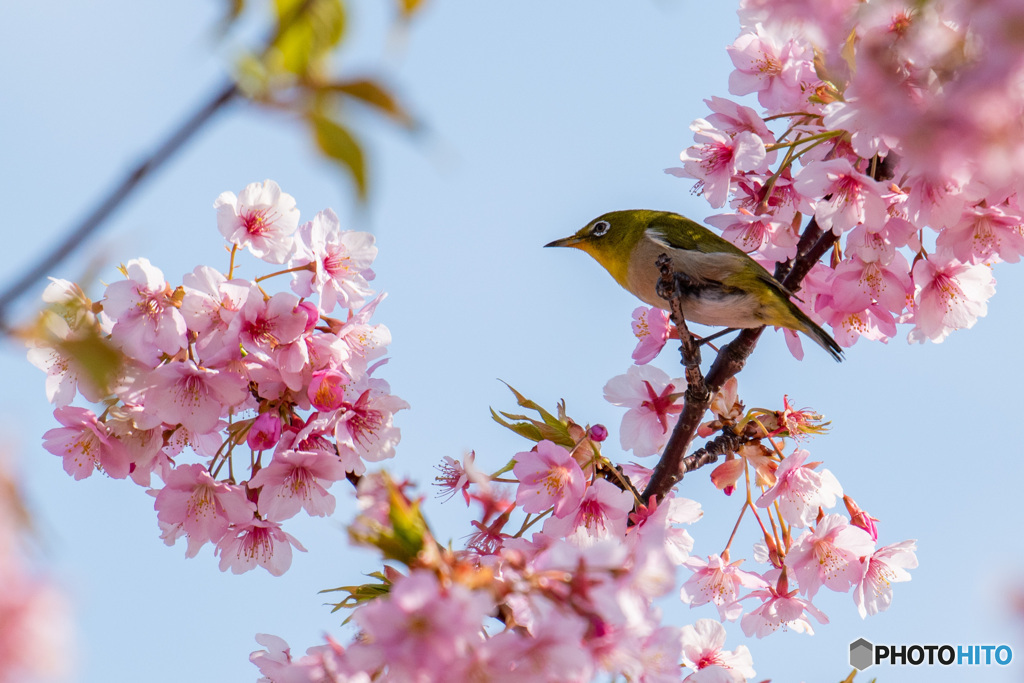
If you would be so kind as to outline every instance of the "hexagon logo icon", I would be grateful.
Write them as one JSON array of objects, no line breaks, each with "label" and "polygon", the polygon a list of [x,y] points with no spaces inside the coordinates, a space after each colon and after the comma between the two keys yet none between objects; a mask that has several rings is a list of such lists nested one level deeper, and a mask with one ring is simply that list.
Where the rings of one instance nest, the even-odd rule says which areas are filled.
[{"label": "hexagon logo icon", "polygon": [[861,672],[873,664],[873,654],[874,646],[864,638],[860,638],[850,644],[849,664]]}]

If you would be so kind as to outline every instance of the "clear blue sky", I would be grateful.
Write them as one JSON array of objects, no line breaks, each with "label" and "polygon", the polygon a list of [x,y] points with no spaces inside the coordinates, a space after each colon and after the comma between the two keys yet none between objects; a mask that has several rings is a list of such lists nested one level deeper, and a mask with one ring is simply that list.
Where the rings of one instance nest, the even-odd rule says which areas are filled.
[{"label": "clear blue sky", "polygon": [[[391,470],[417,479],[430,497],[434,463],[474,448],[485,467],[495,469],[526,444],[491,422],[486,408],[514,406],[499,377],[546,406],[563,397],[579,422],[605,422],[615,434],[622,414],[600,398],[604,382],[628,369],[633,341],[628,322],[635,302],[583,254],[541,249],[608,209],[663,207],[701,219],[712,212],[685,181],[662,174],[691,140],[689,122],[706,113],[703,98],[726,94],[730,63],[724,49],[738,32],[733,3],[640,0],[632,3],[523,0],[517,3],[433,1],[405,32],[391,32],[380,2],[360,1],[352,7],[353,46],[342,56],[351,73],[383,73],[428,130],[417,139],[364,119],[372,170],[369,206],[358,209],[344,178],[316,155],[298,127],[284,119],[237,107],[226,113],[120,212],[105,233],[55,275],[74,279],[98,258],[109,281],[116,263],[144,254],[174,282],[201,260],[218,264],[223,255],[211,205],[218,193],[271,177],[296,198],[305,218],[332,206],[349,227],[374,231],[380,248],[375,285],[391,294],[377,312],[395,336],[384,375],[413,408],[399,417],[404,437]],[[739,383],[748,406],[778,407],[784,393],[832,418],[834,431],[808,445],[859,503],[881,521],[881,544],[917,537],[921,565],[911,583],[898,585],[893,610],[862,622],[848,594],[815,600],[834,622],[811,637],[787,632],[749,643],[759,679],[825,681],[845,676],[847,644],[860,636],[882,643],[1019,643],[1019,632],[1008,617],[1002,593],[1024,566],[1016,506],[1024,472],[1014,429],[1020,418],[1018,344],[1024,278],[1019,267],[1002,265],[987,317],[940,345],[908,346],[904,332],[887,346],[860,341],[839,366],[812,347],[802,363],[789,356],[779,335],[767,333]],[[42,432],[53,426],[40,372],[28,365],[20,348],[7,343],[0,358],[6,386],[0,423],[20,458],[51,566],[73,598],[78,627],[77,681],[247,681],[257,677],[247,659],[258,631],[281,635],[299,652],[340,628],[316,590],[359,582],[360,574],[378,568],[373,556],[350,549],[341,526],[353,515],[343,496],[334,520],[296,519],[290,529],[308,548],[278,580],[259,570],[239,577],[220,572],[208,548],[192,561],[160,541],[152,500],[141,488],[99,476],[75,483],[40,445]],[[217,3],[195,0],[159,4],[100,0],[88,3],[3,3],[0,24],[5,25],[1,184],[11,192],[3,214],[8,278],[63,233],[121,174],[221,83],[227,54],[210,39]],[[680,493],[703,502],[706,518],[691,529],[701,555],[722,549],[740,502],[717,494],[703,471],[686,479]],[[468,530],[464,508],[431,500],[426,507],[440,537],[461,539]],[[881,673],[889,681],[963,680],[964,671],[923,669]],[[666,604],[667,617],[679,624],[714,613]],[[1024,646],[1011,670],[975,672],[978,680],[1018,680]],[[681,374],[667,351],[656,363],[673,375]],[[743,636],[731,625],[729,648]]]}]

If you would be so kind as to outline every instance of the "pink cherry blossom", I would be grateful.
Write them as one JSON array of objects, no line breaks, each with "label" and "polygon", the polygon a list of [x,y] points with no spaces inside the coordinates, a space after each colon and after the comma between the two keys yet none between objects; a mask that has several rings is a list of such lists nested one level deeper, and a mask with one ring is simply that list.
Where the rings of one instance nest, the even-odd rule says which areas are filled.
[{"label": "pink cherry blossom", "polygon": [[754,591],[746,597],[761,599],[763,603],[742,617],[740,623],[745,636],[762,638],[781,628],[794,630],[798,632],[813,635],[813,630],[809,617],[813,617],[821,624],[829,623],[828,617],[808,601],[798,597],[795,590],[785,593],[778,592],[775,587],[770,586],[765,590]]},{"label": "pink cherry blossom", "polygon": [[629,516],[632,524],[627,533],[627,539],[635,546],[638,537],[656,533],[660,546],[659,551],[674,565],[682,564],[687,558],[694,545],[694,540],[686,530],[677,526],[681,524],[692,524],[698,521],[703,515],[700,502],[675,496],[672,492],[661,501],[651,500],[649,505],[638,506],[637,511]]},{"label": "pink cherry blossom", "polygon": [[587,488],[581,501],[575,509],[564,513],[561,517],[550,516],[544,523],[544,532],[555,537],[563,537],[581,533],[592,539],[605,538],[618,538],[625,534],[628,514],[632,510],[634,500],[631,493],[620,489],[605,479],[597,479]]},{"label": "pink cherry blossom", "polygon": [[347,450],[370,462],[377,462],[394,457],[396,447],[401,437],[400,429],[392,424],[395,412],[409,408],[409,404],[391,393],[387,381],[370,378],[349,387],[355,400],[346,404],[345,409],[336,423],[335,432],[339,450]]},{"label": "pink cherry blossom", "polygon": [[186,323],[180,312],[171,302],[172,292],[161,271],[144,258],[130,260],[124,267],[128,278],[114,282],[107,286],[103,303],[105,313],[115,320],[111,337],[130,357],[155,366],[162,353],[173,354],[186,346]]},{"label": "pink cherry blossom", "polygon": [[441,489],[438,496],[447,500],[461,491],[466,504],[470,505],[471,497],[468,488],[473,485],[488,487],[490,483],[489,477],[475,466],[475,452],[471,451],[459,462],[449,456],[443,456],[443,463],[436,466],[440,473],[434,480],[434,484]]},{"label": "pink cherry blossom", "polygon": [[343,648],[328,637],[328,644],[308,648],[305,656],[293,657],[287,642],[276,636],[265,634],[257,634],[255,638],[258,643],[268,649],[252,652],[249,660],[258,667],[263,676],[258,683],[323,683],[329,681],[333,683],[371,683],[370,675],[366,672],[354,671],[345,659]]},{"label": "pink cherry blossom", "polygon": [[[774,136],[763,119],[754,109],[739,104],[729,99],[714,96],[704,101],[713,113],[706,117],[706,121],[716,128],[732,135],[745,131],[749,132],[762,139],[767,144],[776,142]],[[768,156],[768,163],[772,162],[775,156]]]},{"label": "pink cherry blossom", "polygon": [[216,545],[215,554],[220,555],[219,566],[222,572],[230,568],[233,574],[239,574],[261,566],[274,576],[281,576],[290,566],[292,558],[292,546],[303,552],[305,548],[292,536],[282,530],[279,523],[254,517],[247,522],[234,524]]},{"label": "pink cherry blossom", "polygon": [[687,385],[683,379],[670,380],[664,371],[648,365],[640,366],[634,365],[627,370],[626,374],[617,376],[609,380],[604,387],[604,396],[610,403],[628,408],[620,426],[620,441],[624,450],[632,450],[635,455],[641,457],[657,454],[666,443],[682,409],[681,399]]},{"label": "pink cherry blossom", "polygon": [[484,591],[472,591],[455,582],[443,588],[432,571],[419,569],[394,582],[388,595],[364,604],[353,612],[353,620],[362,628],[363,638],[348,650],[350,657],[364,669],[372,671],[387,665],[391,680],[445,681],[444,672],[470,652],[481,640],[481,624],[494,608],[493,602]]},{"label": "pink cherry blossom", "polygon": [[987,315],[987,300],[995,293],[995,280],[988,266],[965,264],[952,257],[947,249],[916,262],[912,272],[915,288],[913,321],[917,324],[908,337],[908,341],[922,343],[927,339],[939,344],[954,330],[972,328],[979,318]]},{"label": "pink cherry blossom", "polygon": [[799,111],[806,106],[807,98],[818,82],[813,65],[813,51],[795,40],[784,41],[771,35],[764,27],[759,25],[755,30],[741,34],[727,50],[735,68],[729,79],[729,92],[735,96],[757,92],[759,103],[772,113]]},{"label": "pink cherry blossom", "polygon": [[817,517],[819,508],[830,508],[836,505],[837,497],[842,497],[842,489],[839,483],[829,470],[815,471],[814,468],[821,463],[804,464],[810,454],[806,450],[798,449],[782,461],[776,473],[777,480],[775,485],[758,498],[755,505],[764,508],[777,500],[782,517],[792,525],[801,527],[811,525]]},{"label": "pink cherry blossom", "polygon": [[261,183],[248,184],[237,197],[233,192],[223,192],[215,201],[218,228],[223,236],[235,246],[248,249],[256,257],[268,262],[279,264],[287,261],[294,248],[293,234],[298,226],[299,214],[294,197],[281,191],[277,183],[270,179]]},{"label": "pink cherry blossom", "polygon": [[378,250],[374,243],[374,238],[370,233],[341,230],[339,219],[333,211],[328,209],[319,213],[309,222],[300,227],[301,247],[295,259],[295,265],[309,263],[315,265],[315,272],[303,271],[295,273],[292,286],[295,292],[303,296],[317,295],[322,311],[331,312],[339,304],[348,309],[359,308],[372,293],[367,281],[373,279],[373,272],[370,268]]},{"label": "pink cherry blossom", "polygon": [[171,546],[183,533],[187,538],[186,557],[194,557],[206,542],[217,543],[223,538],[232,524],[245,524],[251,520],[257,507],[248,500],[242,487],[215,480],[204,466],[197,464],[186,464],[174,468],[164,475],[165,487],[154,492],[156,497],[155,506],[166,544]]},{"label": "pink cherry blossom", "polygon": [[124,449],[129,460],[130,477],[137,485],[150,487],[151,476],[154,472],[161,476],[173,465],[162,449],[164,445],[164,438],[162,426],[145,430],[138,427],[124,409],[115,406],[108,411],[104,422],[111,435],[115,437]]},{"label": "pink cherry blossom", "polygon": [[541,513],[553,507],[555,517],[562,517],[576,510],[582,501],[586,482],[583,471],[567,449],[544,439],[533,450],[516,454],[513,472],[519,481],[516,496],[517,502],[526,513]]},{"label": "pink cherry blossom", "polygon": [[775,262],[781,262],[796,256],[798,237],[789,223],[776,220],[770,215],[755,215],[746,209],[741,208],[735,213],[714,215],[707,218],[706,222],[723,230],[722,236],[747,253],[756,251],[762,256]]},{"label": "pink cherry blossom", "polygon": [[882,195],[887,191],[884,185],[855,170],[848,159],[839,158],[826,161],[810,163],[801,170],[794,179],[794,188],[805,197],[820,198],[813,202],[813,213],[820,227],[840,234],[860,224],[882,227],[887,219],[887,207]]},{"label": "pink cherry blossom", "polygon": [[155,427],[161,423],[173,426],[180,424],[190,431],[205,435],[217,428],[221,416],[227,414],[228,410],[241,404],[248,396],[248,383],[244,377],[228,371],[220,371],[202,367],[190,360],[184,362],[166,363],[149,374],[149,387],[145,393],[145,413],[136,418],[136,424],[145,429]]},{"label": "pink cherry blossom", "polygon": [[1019,215],[1003,207],[985,207],[975,206],[967,209],[959,222],[942,231],[937,240],[937,247],[950,249],[954,257],[963,263],[975,264],[1002,261],[1017,263],[1024,252],[1024,219]]},{"label": "pink cherry blossom", "polygon": [[835,274],[831,281],[831,305],[836,309],[843,312],[861,311],[874,303],[880,304],[886,310],[897,314],[903,311],[909,294],[914,290],[910,275],[910,267],[902,253],[895,252],[887,265],[878,260],[864,261],[858,256],[846,259],[835,266]]},{"label": "pink cherry blossom", "polygon": [[691,608],[710,603],[716,606],[722,620],[736,621],[744,611],[742,605],[739,601],[741,588],[764,590],[769,584],[759,575],[741,570],[739,566],[742,559],[729,564],[717,554],[708,556],[707,562],[696,557],[689,557],[682,563],[694,573],[682,586],[680,596],[683,602],[689,604]]},{"label": "pink cherry blossom", "polygon": [[904,541],[880,548],[872,554],[867,563],[867,568],[861,580],[854,586],[853,599],[862,618],[888,609],[893,599],[892,584],[912,580],[908,570],[918,567],[915,541]]},{"label": "pink cherry blossom", "polygon": [[696,144],[681,153],[680,158],[684,163],[683,168],[666,169],[669,174],[698,179],[697,190],[703,193],[713,208],[724,207],[732,187],[734,177],[741,172],[752,171],[758,172],[766,170],[769,156],[765,148],[765,141],[753,133],[745,130],[733,135],[720,131],[703,119],[698,119],[691,125]]},{"label": "pink cherry blossom", "polygon": [[305,310],[299,308],[299,299],[292,294],[285,292],[276,293],[266,301],[258,288],[253,286],[237,320],[240,330],[240,340],[247,352],[260,354],[264,358],[275,359],[279,349],[295,342],[305,331],[308,320]]},{"label": "pink cherry blossom", "polygon": [[723,650],[727,632],[720,623],[710,619],[699,619],[692,625],[683,625],[681,634],[684,662],[696,671],[683,680],[687,683],[743,683],[756,675],[748,648],[742,644],[732,651]]},{"label": "pink cherry blossom", "polygon": [[846,311],[832,306],[832,297],[824,296],[819,298],[817,305],[817,311],[832,328],[832,333],[837,343],[845,347],[851,346],[861,337],[871,340],[886,342],[897,334],[896,320],[892,313],[879,304],[873,303],[860,310]]},{"label": "pink cherry blossom", "polygon": [[911,174],[903,184],[906,194],[904,205],[907,217],[916,226],[926,226],[938,230],[952,226],[961,220],[967,203],[967,197],[964,189],[969,181],[956,175],[944,175],[927,172],[919,174]]},{"label": "pink cherry blossom", "polygon": [[786,564],[797,579],[801,592],[812,598],[822,585],[834,591],[845,592],[852,586],[859,583],[866,570],[866,559],[874,550],[874,542],[864,530],[849,524],[844,516],[837,514],[830,514],[823,517],[813,529],[807,531],[795,540],[786,557]]},{"label": "pink cherry blossom", "polygon": [[74,406],[62,406],[54,410],[54,417],[63,427],[48,430],[43,436],[45,449],[51,453],[62,457],[64,470],[78,480],[88,477],[98,468],[114,479],[123,479],[128,476],[130,468],[129,455],[104,422],[99,421],[96,415],[90,410]]},{"label": "pink cherry blossom", "polygon": [[365,472],[365,463],[352,448],[339,448],[333,437],[336,432],[336,424],[343,415],[343,411],[327,413],[313,413],[300,428],[292,427],[282,433],[282,437],[277,446],[276,453],[291,450],[320,454],[338,459],[347,471],[359,475]]},{"label": "pink cherry blossom", "polygon": [[294,517],[302,508],[311,516],[328,516],[334,512],[336,501],[326,489],[334,482],[345,478],[346,469],[337,457],[314,452],[286,450],[275,454],[270,464],[257,472],[249,481],[248,487],[252,490],[259,489],[259,511],[264,518],[279,521]]},{"label": "pink cherry blossom", "polygon": [[660,352],[671,335],[673,329],[668,312],[657,308],[641,306],[633,311],[632,329],[639,342],[631,355],[636,365],[645,365],[655,358]]},{"label": "pink cherry blossom", "polygon": [[197,266],[192,273],[186,274],[182,279],[184,292],[181,305],[181,311],[189,330],[197,334],[196,347],[202,354],[206,365],[238,357],[238,328],[231,323],[247,299],[249,292],[249,282],[237,279],[229,281],[219,272],[207,266]]}]

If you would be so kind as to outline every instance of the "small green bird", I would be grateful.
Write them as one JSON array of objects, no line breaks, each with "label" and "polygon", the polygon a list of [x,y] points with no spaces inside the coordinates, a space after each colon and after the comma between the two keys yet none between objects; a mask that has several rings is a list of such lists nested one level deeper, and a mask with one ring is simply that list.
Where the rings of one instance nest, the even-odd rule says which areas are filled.
[{"label": "small green bird", "polygon": [[737,328],[752,328],[771,325],[802,332],[827,351],[837,362],[842,360],[842,349],[832,337],[813,321],[789,299],[793,295],[764,268],[736,246],[699,224],[675,213],[649,210],[628,210],[607,213],[595,219],[571,236],[550,242],[546,247],[574,247],[589,254],[612,275],[619,284],[649,305],[668,310],[670,305],[656,293],[660,273],[655,261],[664,253],[670,256],[673,270],[688,277],[694,286],[684,293],[682,304],[686,319],[704,325]]}]

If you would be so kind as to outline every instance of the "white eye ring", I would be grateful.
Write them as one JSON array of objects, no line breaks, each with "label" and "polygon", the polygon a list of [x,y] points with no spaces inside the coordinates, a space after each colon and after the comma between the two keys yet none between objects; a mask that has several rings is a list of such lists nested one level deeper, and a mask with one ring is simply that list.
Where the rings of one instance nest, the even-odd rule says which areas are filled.
[{"label": "white eye ring", "polygon": [[611,227],[609,222],[604,219],[593,224],[590,233],[592,237],[600,237],[606,234]]}]

